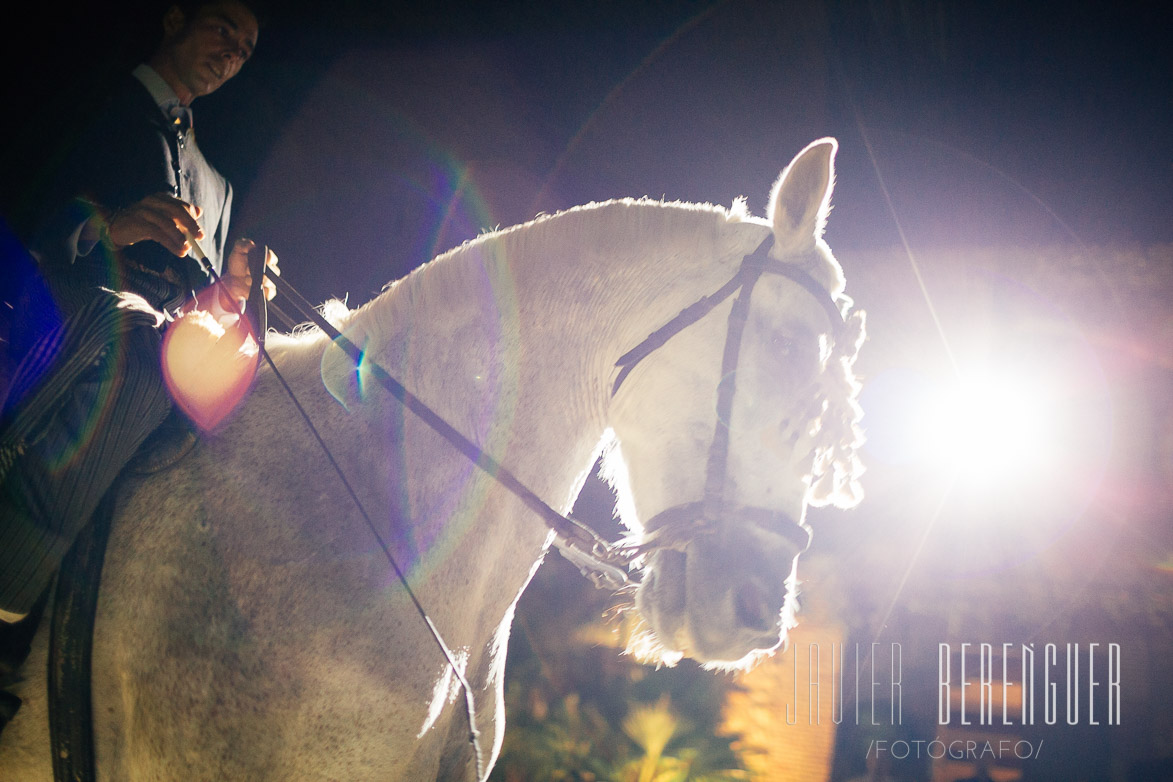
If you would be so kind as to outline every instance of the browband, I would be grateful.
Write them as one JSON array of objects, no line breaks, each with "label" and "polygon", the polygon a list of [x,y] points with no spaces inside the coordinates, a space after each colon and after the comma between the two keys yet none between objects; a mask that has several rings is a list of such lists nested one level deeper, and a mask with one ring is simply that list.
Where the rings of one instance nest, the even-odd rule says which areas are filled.
[{"label": "browband", "polygon": [[693,303],[618,359],[615,365],[620,370],[612,389],[612,397],[616,394],[620,386],[634,367],[644,358],[663,345],[673,336],[699,320],[748,282],[756,279],[765,272],[781,275],[801,286],[813,295],[828,315],[835,342],[840,340],[845,323],[843,314],[826,289],[807,272],[791,264],[784,263],[768,257],[775,238],[772,234],[767,236],[754,252],[744,256],[737,273],[716,292]]}]

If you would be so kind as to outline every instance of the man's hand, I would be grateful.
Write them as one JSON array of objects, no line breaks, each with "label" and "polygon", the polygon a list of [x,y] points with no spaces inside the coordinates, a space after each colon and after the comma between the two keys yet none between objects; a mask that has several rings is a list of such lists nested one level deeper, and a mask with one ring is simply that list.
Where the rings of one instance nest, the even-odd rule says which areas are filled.
[{"label": "man's hand", "polygon": [[[240,307],[247,298],[251,288],[252,280],[248,262],[250,253],[256,250],[256,243],[249,239],[241,238],[236,241],[227,261],[223,278],[226,292]],[[268,274],[279,275],[278,258],[272,251],[266,248],[266,275],[261,281],[266,301],[272,300],[276,293],[276,285],[268,278]],[[225,308],[229,308],[226,303]]]},{"label": "man's hand", "polygon": [[176,256],[185,257],[191,249],[187,236],[191,236],[197,241],[203,238],[204,232],[197,221],[202,212],[200,208],[165,193],[155,193],[127,208],[114,212],[109,218],[106,227],[106,234],[115,247],[124,247],[146,240],[155,241]]}]

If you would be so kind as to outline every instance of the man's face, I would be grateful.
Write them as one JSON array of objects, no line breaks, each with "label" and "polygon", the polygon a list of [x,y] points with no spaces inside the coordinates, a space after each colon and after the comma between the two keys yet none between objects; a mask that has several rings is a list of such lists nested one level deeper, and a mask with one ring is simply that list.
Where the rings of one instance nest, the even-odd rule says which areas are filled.
[{"label": "man's face", "polygon": [[234,0],[222,0],[204,5],[188,19],[176,6],[164,17],[164,38],[159,52],[178,85],[172,84],[183,103],[213,92],[238,73],[255,48],[258,32],[257,20],[250,10]]}]

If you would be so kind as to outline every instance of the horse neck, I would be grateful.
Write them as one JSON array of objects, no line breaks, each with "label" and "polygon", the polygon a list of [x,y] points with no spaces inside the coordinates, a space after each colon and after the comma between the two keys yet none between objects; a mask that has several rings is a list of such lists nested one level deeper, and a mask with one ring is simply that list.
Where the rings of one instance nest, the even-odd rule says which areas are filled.
[{"label": "horse neck", "polygon": [[345,332],[452,425],[502,461],[556,508],[569,510],[604,433],[616,359],[691,302],[719,287],[733,272],[713,260],[749,250],[760,237],[751,231],[732,238],[720,229],[732,219],[723,209],[625,201],[577,209],[473,241],[418,269],[354,315]]}]

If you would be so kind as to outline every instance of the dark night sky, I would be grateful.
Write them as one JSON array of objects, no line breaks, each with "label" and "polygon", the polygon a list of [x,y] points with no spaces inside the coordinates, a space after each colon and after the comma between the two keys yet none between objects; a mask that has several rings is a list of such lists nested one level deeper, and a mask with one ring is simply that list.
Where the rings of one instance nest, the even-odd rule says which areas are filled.
[{"label": "dark night sky", "polygon": [[[237,187],[236,227],[272,244],[291,275],[312,299],[345,294],[363,302],[385,282],[485,228],[524,221],[536,213],[615,196],[646,195],[727,203],[743,193],[760,214],[769,184],[794,153],[816,136],[833,135],[840,139],[839,184],[828,239],[838,249],[896,245],[899,237],[876,174],[882,175],[901,225],[914,245],[1068,241],[1147,244],[1173,240],[1173,166],[1168,12],[1155,3],[883,2],[769,3],[764,2],[430,3],[425,11],[375,3],[275,4],[254,59],[233,83],[195,104],[200,145]],[[46,7],[31,39],[50,59],[8,50],[12,113],[6,127],[4,214],[19,228],[28,204],[26,181],[42,167],[72,123],[60,121],[62,105],[85,107],[99,83],[133,64],[152,30],[152,13],[104,8],[67,15]]]},{"label": "dark night sky", "polygon": [[[867,369],[872,375],[940,349],[907,261],[893,252],[885,268],[860,268],[855,258],[907,244],[931,280],[961,264],[940,248],[1052,247],[1135,248],[1173,242],[1173,159],[1170,12],[1156,2],[939,2],[935,0],[829,0],[819,3],[728,2],[472,3],[451,0],[412,10],[385,3],[277,3],[252,61],[232,83],[194,105],[200,147],[237,187],[234,227],[275,248],[286,276],[312,300],[349,295],[351,305],[366,302],[388,281],[486,229],[593,200],[640,195],[725,204],[744,194],[753,213],[762,214],[770,184],[798,150],[821,135],[839,138],[838,179],[827,238],[845,264],[851,294],[873,315]],[[140,3],[115,10],[103,6],[67,14],[46,5],[25,29],[38,54],[12,47],[4,49],[6,115],[0,212],[19,234],[25,227],[40,177],[106,83],[130,68],[148,52],[157,14]]]}]

